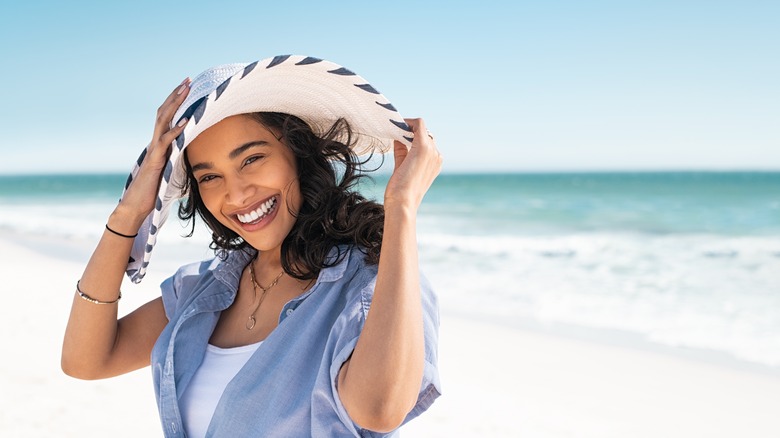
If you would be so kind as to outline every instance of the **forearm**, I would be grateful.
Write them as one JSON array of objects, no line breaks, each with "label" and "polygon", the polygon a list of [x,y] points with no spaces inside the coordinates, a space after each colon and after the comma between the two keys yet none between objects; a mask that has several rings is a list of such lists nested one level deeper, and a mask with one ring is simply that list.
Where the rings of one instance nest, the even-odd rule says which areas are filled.
[{"label": "forearm", "polygon": [[[83,378],[101,378],[110,365],[111,354],[117,339],[117,324],[118,304],[96,304],[83,299],[75,293],[63,343],[62,358],[62,368],[67,374]],[[105,230],[79,281],[79,286],[82,291],[94,299],[104,302],[116,300],[132,246],[133,239],[125,238]],[[140,225],[139,219],[117,208],[108,221],[109,226],[124,234],[134,234]]]},{"label": "forearm", "polygon": [[344,376],[344,386],[348,385],[351,392],[345,404],[353,407],[350,413],[358,424],[364,424],[359,417],[388,419],[390,424],[400,423],[415,403],[422,379],[424,366],[424,339],[416,235],[416,209],[386,205],[386,213],[382,248],[374,294],[366,322]]},{"label": "forearm", "polygon": [[[167,320],[161,298],[150,302],[117,321],[117,304],[95,304],[75,295],[63,343],[62,368],[67,374],[82,378],[100,378],[120,374],[142,367],[149,363],[149,352]],[[139,168],[117,207],[108,219],[108,224],[113,230],[126,235],[135,234],[149,213],[153,210],[163,170],[167,162],[171,144],[182,133],[188,119],[182,119],[172,128],[171,123],[174,113],[188,95],[190,82],[187,78],[173,90],[158,110],[152,140],[145,151]],[[80,280],[80,289],[93,298],[100,301],[116,301],[132,247],[133,239],[120,236],[105,230]]]}]

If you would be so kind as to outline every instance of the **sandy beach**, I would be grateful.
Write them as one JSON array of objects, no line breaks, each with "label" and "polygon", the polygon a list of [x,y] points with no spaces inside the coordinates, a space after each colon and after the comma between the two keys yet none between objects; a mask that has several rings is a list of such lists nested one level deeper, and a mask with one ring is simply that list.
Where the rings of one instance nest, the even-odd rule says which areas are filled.
[{"label": "sandy beach", "polygon": [[[529,330],[499,321],[493,322],[446,311],[447,296],[442,296],[440,367],[444,394],[425,415],[402,428],[403,437],[491,436],[496,437],[780,437],[780,373],[773,369],[759,370],[723,362],[627,345],[616,345]],[[23,241],[10,235],[0,235],[0,261],[6,281],[4,292],[10,299],[2,309],[3,347],[6,359],[0,363],[0,436],[21,437],[161,436],[149,371],[144,369],[119,378],[94,382],[79,381],[65,376],[59,368],[60,345],[75,284],[93,242],[66,242],[45,254],[41,242]],[[125,313],[155,296],[167,261],[158,259],[142,285],[125,285],[120,313]]]}]

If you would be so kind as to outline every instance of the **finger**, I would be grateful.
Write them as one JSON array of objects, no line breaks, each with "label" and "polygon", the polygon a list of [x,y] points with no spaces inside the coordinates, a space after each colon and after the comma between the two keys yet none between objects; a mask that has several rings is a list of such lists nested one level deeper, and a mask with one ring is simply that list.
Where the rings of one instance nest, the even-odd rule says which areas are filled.
[{"label": "finger", "polygon": [[191,80],[188,76],[178,85],[174,88],[166,99],[160,107],[168,105],[179,100],[183,100],[186,95],[190,85],[191,85]]},{"label": "finger", "polygon": [[[156,157],[167,154],[169,147],[172,143],[181,133],[182,133],[190,119],[186,118],[179,119],[179,121],[173,128],[163,127],[168,130],[158,135],[156,133],[148,149],[149,155]],[[158,131],[157,126],[154,131]]]},{"label": "finger", "polygon": [[408,119],[403,119],[412,130],[415,135],[414,136],[415,140],[418,139],[420,133],[425,132],[425,124],[423,120],[419,118],[412,118]]},{"label": "finger", "polygon": [[163,144],[169,144],[173,142],[181,133],[184,129],[189,121],[190,120],[186,118],[182,118],[175,126],[161,136],[160,137],[160,142]]},{"label": "finger", "polygon": [[408,153],[409,149],[405,144],[399,141],[394,141],[394,168],[397,169],[405,159]]},{"label": "finger", "polygon": [[182,132],[185,128],[189,120],[186,118],[182,118],[179,123],[158,137],[154,148],[149,151],[150,155],[158,160],[166,157],[169,152],[171,145]]},{"label": "finger", "polygon": [[185,99],[188,94],[190,88],[191,82],[190,78],[185,78],[185,80],[175,88],[158,109],[155,126],[155,137],[159,137],[169,129],[173,117],[176,111]]},{"label": "finger", "polygon": [[163,104],[158,109],[158,119],[162,119],[162,121],[167,121],[169,123],[175,112],[187,96],[190,88],[191,82],[189,78],[186,78],[181,84],[174,89]]},{"label": "finger", "polygon": [[419,118],[413,119],[404,119],[409,126],[412,130],[414,134],[414,139],[413,144],[416,143],[423,145],[429,145],[435,149],[435,140],[432,134],[427,130],[426,125],[423,119]]}]

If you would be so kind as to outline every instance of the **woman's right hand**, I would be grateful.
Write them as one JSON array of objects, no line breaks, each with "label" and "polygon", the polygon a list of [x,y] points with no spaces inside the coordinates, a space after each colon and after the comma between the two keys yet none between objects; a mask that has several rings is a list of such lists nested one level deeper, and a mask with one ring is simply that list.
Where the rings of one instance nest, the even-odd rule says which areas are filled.
[{"label": "woman's right hand", "polygon": [[187,78],[176,87],[158,109],[151,142],[137,174],[126,191],[111,218],[112,229],[129,234],[134,234],[154,207],[155,202],[163,171],[168,159],[172,142],[180,135],[187,123],[188,119],[183,119],[174,127],[170,128],[173,116],[188,94],[191,80]]}]

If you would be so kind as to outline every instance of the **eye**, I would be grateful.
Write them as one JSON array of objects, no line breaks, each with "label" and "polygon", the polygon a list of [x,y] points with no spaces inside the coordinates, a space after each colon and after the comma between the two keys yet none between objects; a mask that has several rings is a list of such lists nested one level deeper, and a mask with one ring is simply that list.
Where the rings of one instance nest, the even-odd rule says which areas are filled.
[{"label": "eye", "polygon": [[216,175],[208,174],[207,174],[198,179],[198,185],[203,184],[213,180],[218,177]]},{"label": "eye", "polygon": [[244,160],[243,166],[246,166],[260,160],[260,159],[264,158],[264,155],[260,154],[256,154],[258,155],[253,155],[249,157]]}]

